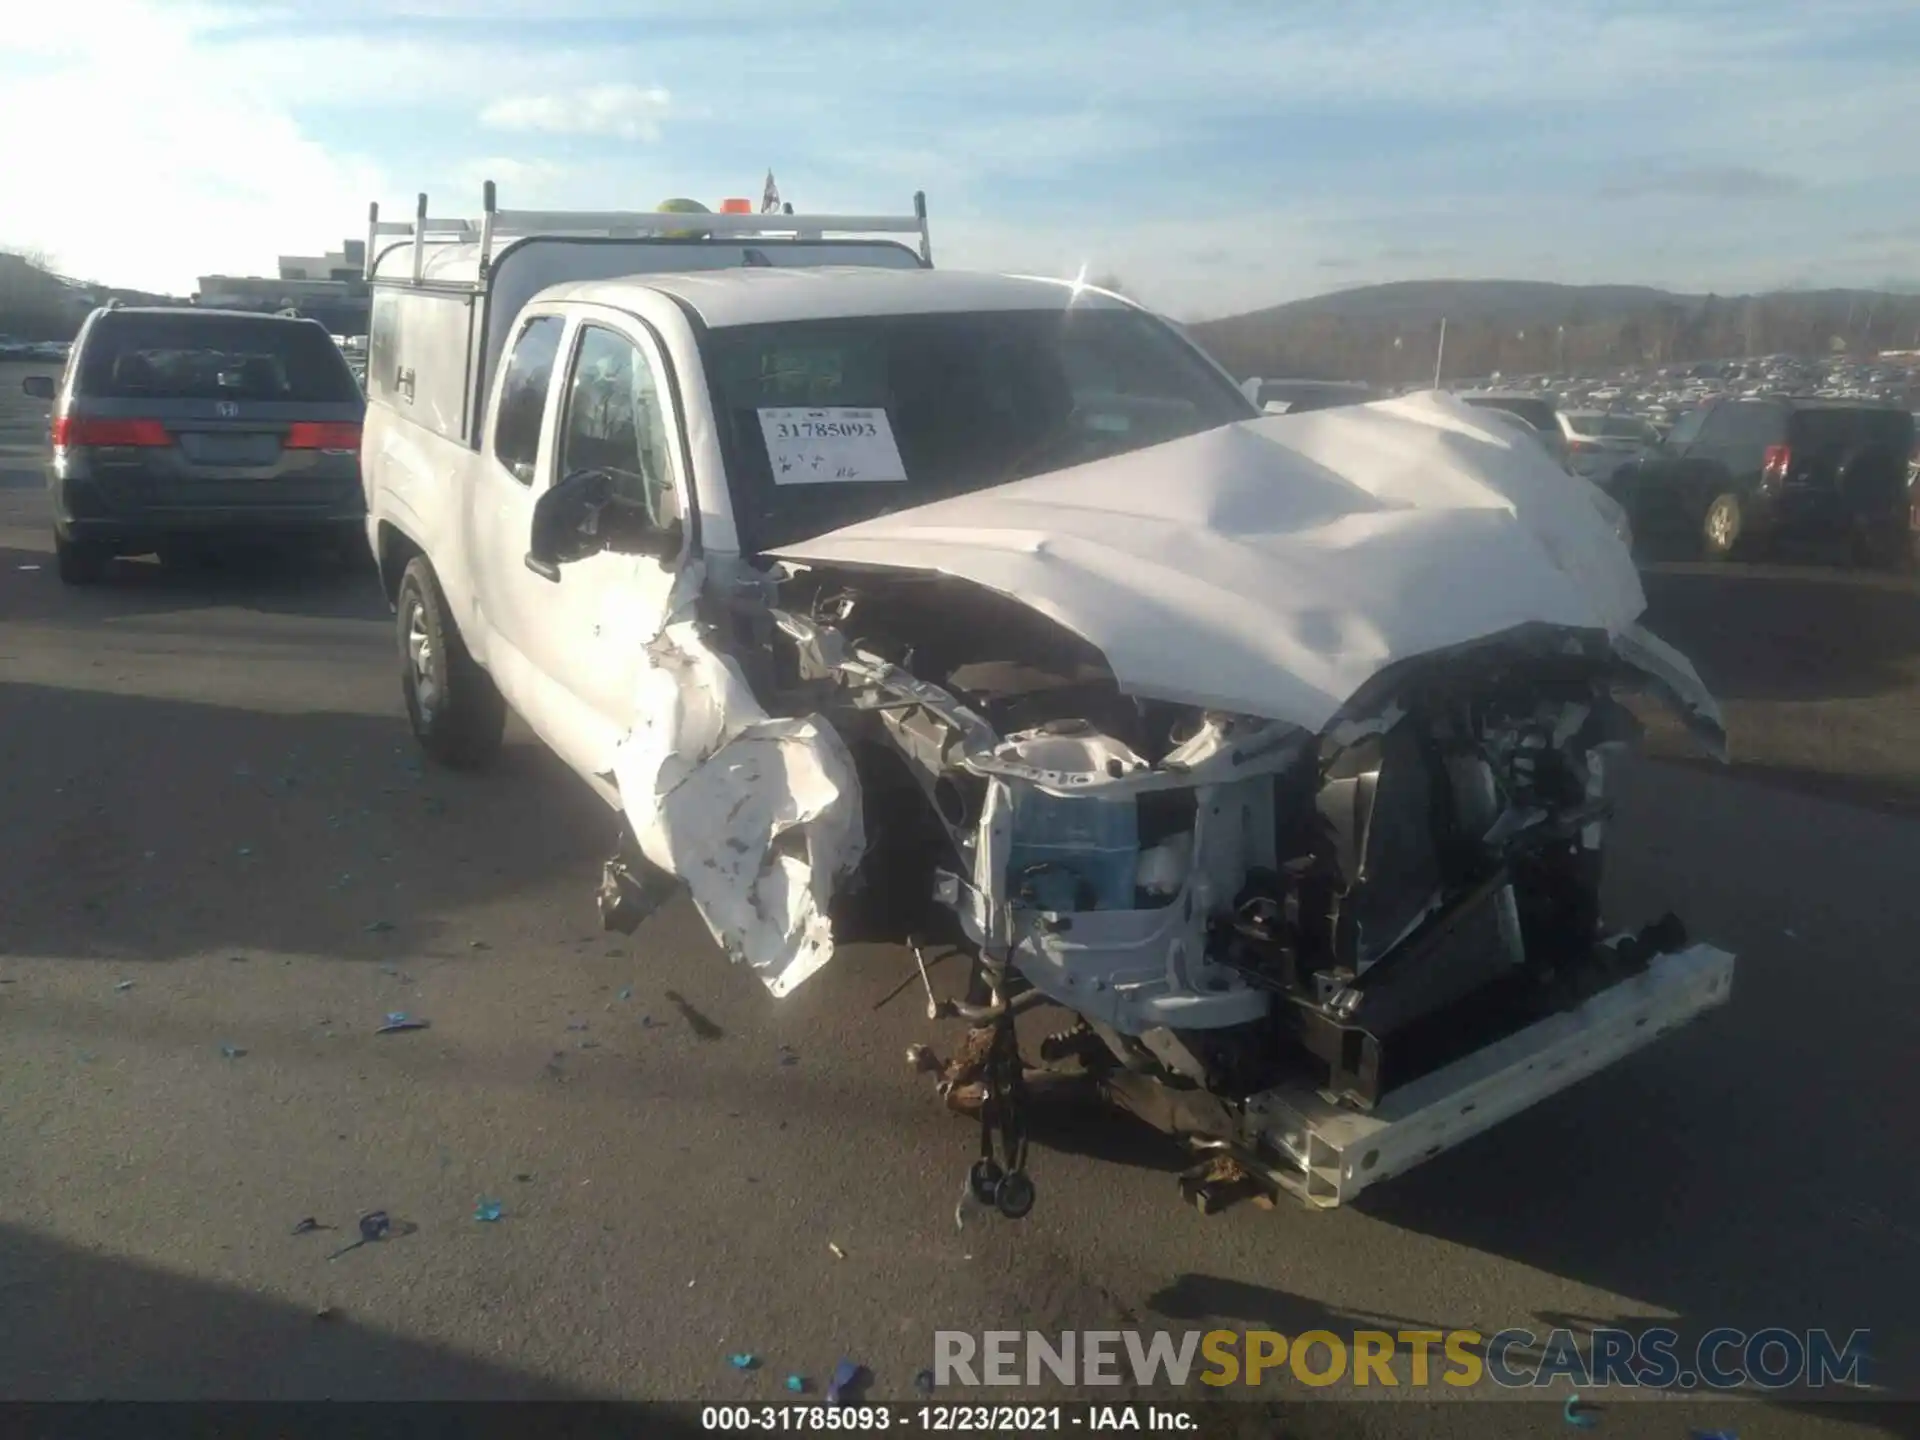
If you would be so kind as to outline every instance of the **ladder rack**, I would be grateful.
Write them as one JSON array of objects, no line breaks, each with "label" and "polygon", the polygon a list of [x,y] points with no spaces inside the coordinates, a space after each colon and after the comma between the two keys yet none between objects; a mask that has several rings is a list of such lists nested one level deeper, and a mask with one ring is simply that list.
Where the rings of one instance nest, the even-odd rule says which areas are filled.
[{"label": "ladder rack", "polygon": [[495,182],[484,183],[482,214],[476,219],[436,217],[429,215],[427,194],[418,194],[415,218],[409,221],[381,221],[378,202],[369,205],[365,279],[372,281],[383,236],[412,239],[412,281],[417,284],[423,279],[427,243],[478,243],[480,275],[486,275],[499,242],[532,237],[581,238],[641,238],[698,230],[705,239],[781,238],[815,242],[830,236],[873,235],[917,235],[922,262],[932,264],[925,192],[915,192],[911,216],[838,215],[798,215],[791,213],[741,213],[508,211],[497,208]]}]

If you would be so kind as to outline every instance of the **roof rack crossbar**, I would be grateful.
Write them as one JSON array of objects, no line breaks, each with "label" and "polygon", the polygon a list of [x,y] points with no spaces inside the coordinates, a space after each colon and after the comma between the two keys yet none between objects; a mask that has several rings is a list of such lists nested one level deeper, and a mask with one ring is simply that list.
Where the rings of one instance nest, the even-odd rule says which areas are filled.
[{"label": "roof rack crossbar", "polygon": [[829,235],[916,235],[923,263],[931,264],[931,247],[924,191],[915,193],[913,213],[905,215],[823,215],[720,213],[501,210],[497,207],[495,182],[484,183],[482,215],[477,219],[430,216],[425,193],[418,195],[415,218],[409,222],[381,221],[377,202],[369,207],[365,277],[372,280],[382,237],[412,240],[412,281],[423,280],[427,243],[480,242],[480,269],[484,275],[500,240],[545,236],[561,238],[628,238],[696,232],[706,238],[783,238],[818,241]]}]

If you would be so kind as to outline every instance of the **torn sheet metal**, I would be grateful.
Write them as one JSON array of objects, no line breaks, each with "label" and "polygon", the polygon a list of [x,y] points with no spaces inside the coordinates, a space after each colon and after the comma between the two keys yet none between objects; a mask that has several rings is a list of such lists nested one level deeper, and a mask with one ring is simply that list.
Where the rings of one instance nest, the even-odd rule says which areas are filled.
[{"label": "torn sheet metal", "polygon": [[1024,602],[1099,647],[1123,689],[1136,696],[1273,719],[1318,734],[1370,677],[1396,662],[1536,623],[1622,634],[1646,608],[1631,556],[1581,482],[1462,401],[1431,392],[1388,402],[1247,421],[1097,462],[871,519],[774,552],[788,560],[941,573],[964,579]]},{"label": "torn sheet metal", "polygon": [[647,860],[684,880],[705,923],[730,958],[751,965],[777,998],[789,993],[831,957],[833,944],[827,908],[837,883],[856,868],[865,846],[860,793],[852,756],[834,729],[820,718],[772,718],[761,708],[736,664],[705,645],[694,622],[670,624],[649,650],[637,707],[638,723],[616,752],[613,769],[627,817]]}]

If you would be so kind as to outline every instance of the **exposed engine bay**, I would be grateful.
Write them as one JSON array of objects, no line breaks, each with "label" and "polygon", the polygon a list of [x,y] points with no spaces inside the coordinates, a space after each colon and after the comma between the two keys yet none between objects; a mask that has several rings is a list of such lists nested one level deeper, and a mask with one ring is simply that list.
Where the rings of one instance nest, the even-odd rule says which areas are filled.
[{"label": "exposed engine bay", "polygon": [[[1124,682],[1104,650],[1030,601],[949,573],[827,560],[701,584],[683,619],[655,641],[658,728],[634,736],[616,772],[635,834],[608,868],[601,899],[608,926],[629,930],[678,876],[726,949],[783,995],[826,961],[836,934],[911,945],[933,1018],[965,1021],[967,1033],[949,1060],[915,1048],[950,1107],[980,1116],[982,1148],[968,1179],[973,1199],[1015,1219],[1031,1210],[1026,1120],[1047,1087],[1092,1091],[1189,1144],[1200,1158],[1182,1183],[1202,1210],[1241,1195],[1337,1204],[1726,999],[1733,957],[1690,942],[1671,916],[1628,936],[1605,929],[1599,900],[1613,764],[1640,734],[1623,694],[1649,691],[1673,707],[1712,750],[1725,746],[1717,711],[1685,661],[1639,627],[1531,620],[1383,665],[1312,725],[1155,698]],[[964,999],[937,996],[924,955],[942,942],[960,948],[972,966]],[[1071,1015],[1028,1059],[1015,1030],[1020,1014],[1050,1004]]]}]

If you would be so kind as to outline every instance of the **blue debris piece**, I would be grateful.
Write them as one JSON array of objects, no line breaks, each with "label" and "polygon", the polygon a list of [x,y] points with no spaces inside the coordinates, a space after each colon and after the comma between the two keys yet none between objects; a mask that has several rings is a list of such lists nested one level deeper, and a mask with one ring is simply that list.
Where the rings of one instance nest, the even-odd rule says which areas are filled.
[{"label": "blue debris piece", "polygon": [[808,1389],[808,1382],[805,1377],[798,1374],[791,1374],[786,1377],[785,1384],[787,1390],[794,1393],[806,1393]]},{"label": "blue debris piece", "polygon": [[749,1371],[758,1368],[760,1361],[755,1354],[742,1352],[734,1354],[729,1357],[729,1363],[738,1370]]},{"label": "blue debris piece", "polygon": [[1578,1393],[1570,1395],[1563,1409],[1563,1417],[1566,1423],[1581,1429],[1593,1428],[1598,1422],[1598,1415],[1581,1402]]},{"label": "blue debris piece", "polygon": [[499,1221],[505,1212],[501,1201],[483,1198],[477,1203],[473,1218],[478,1222],[491,1223]]},{"label": "blue debris piece", "polygon": [[852,1398],[852,1392],[867,1378],[865,1367],[851,1360],[843,1358],[836,1367],[827,1391],[827,1400],[830,1405],[837,1405]]},{"label": "blue debris piece", "polygon": [[429,1028],[429,1021],[410,1017],[406,1012],[390,1012],[385,1016],[385,1021],[375,1032],[381,1034],[415,1030],[423,1030]]}]

